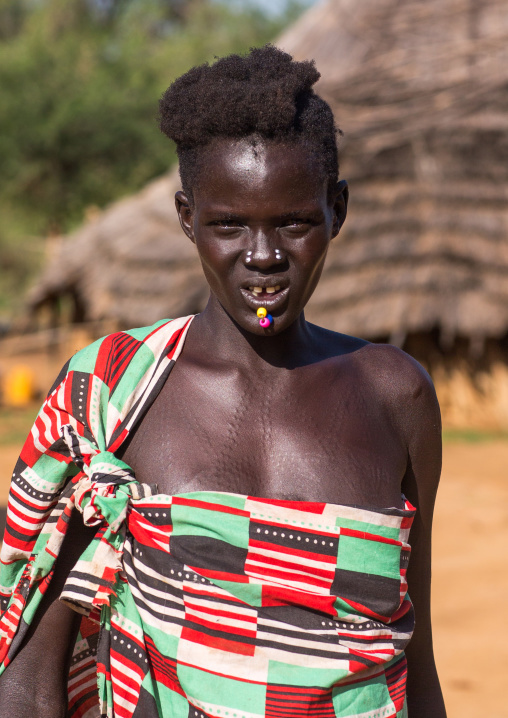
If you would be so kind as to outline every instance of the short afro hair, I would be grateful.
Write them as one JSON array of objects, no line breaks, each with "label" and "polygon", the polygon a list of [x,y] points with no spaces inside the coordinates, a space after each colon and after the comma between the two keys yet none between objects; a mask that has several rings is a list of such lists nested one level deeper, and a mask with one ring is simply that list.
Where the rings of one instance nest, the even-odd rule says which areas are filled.
[{"label": "short afro hair", "polygon": [[215,140],[225,138],[237,139],[251,137],[276,141],[301,142],[309,148],[318,159],[330,191],[335,187],[338,177],[337,133],[342,134],[336,127],[330,106],[313,91],[312,87],[320,77],[313,61],[295,62],[290,55],[270,45],[254,49],[244,56],[233,54],[220,59],[211,65],[207,63],[193,68],[173,82],[160,98],[160,130],[176,143],[182,186],[190,201],[193,201],[193,188],[197,181],[200,151]]}]

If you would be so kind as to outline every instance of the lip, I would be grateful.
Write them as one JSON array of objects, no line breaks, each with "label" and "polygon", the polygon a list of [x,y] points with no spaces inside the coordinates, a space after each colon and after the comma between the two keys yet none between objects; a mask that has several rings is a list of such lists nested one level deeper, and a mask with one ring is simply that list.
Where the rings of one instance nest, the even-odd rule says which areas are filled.
[{"label": "lip", "polygon": [[[287,286],[276,293],[267,297],[257,298],[245,287],[241,287],[240,290],[245,302],[251,309],[256,310],[261,307],[264,307],[271,312],[281,308],[286,301],[289,293],[289,287]],[[260,286],[264,288],[275,285],[272,278],[270,283],[264,283],[264,287],[262,283],[254,283],[250,282],[248,286]]]}]

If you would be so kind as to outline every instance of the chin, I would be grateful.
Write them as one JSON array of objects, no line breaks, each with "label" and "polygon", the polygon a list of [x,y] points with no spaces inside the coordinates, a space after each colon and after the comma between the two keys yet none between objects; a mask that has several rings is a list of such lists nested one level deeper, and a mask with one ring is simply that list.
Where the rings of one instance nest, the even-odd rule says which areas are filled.
[{"label": "chin", "polygon": [[259,324],[260,320],[256,315],[254,310],[245,312],[245,309],[236,305],[232,307],[228,307],[226,303],[222,303],[218,298],[219,303],[223,310],[236,325],[244,331],[260,337],[267,336],[265,337],[274,336],[285,330],[295,322],[301,314],[303,310],[302,308],[297,312],[289,312],[287,307],[282,309],[281,314],[273,314],[273,320],[269,327],[264,327]]},{"label": "chin", "polygon": [[265,328],[259,324],[259,320],[256,316],[254,322],[247,322],[243,323],[244,328],[251,333],[259,336],[263,336],[267,337],[274,336],[284,331],[296,321],[296,317],[292,319],[284,316],[282,317],[274,317],[270,326]]}]

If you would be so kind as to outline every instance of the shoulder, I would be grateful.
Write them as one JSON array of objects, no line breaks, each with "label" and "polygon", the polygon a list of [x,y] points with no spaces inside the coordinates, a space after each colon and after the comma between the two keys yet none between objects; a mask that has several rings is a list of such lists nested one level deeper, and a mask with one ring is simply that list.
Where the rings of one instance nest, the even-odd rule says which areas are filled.
[{"label": "shoulder", "polygon": [[151,325],[122,330],[108,334],[92,342],[88,345],[76,352],[70,360],[70,367],[85,366],[93,367],[97,361],[97,357],[102,353],[117,354],[122,352],[128,347],[132,345],[140,345],[147,342],[152,337],[162,332],[177,320],[164,319]]},{"label": "shoulder", "polygon": [[406,450],[408,458],[407,474],[412,476],[411,480],[406,478],[403,487],[404,493],[415,506],[422,507],[421,501],[423,496],[428,496],[428,511],[433,503],[439,480],[442,458],[441,419],[440,408],[432,380],[426,370],[413,358],[394,346],[370,344],[364,348],[364,360],[369,368],[369,374],[377,399],[386,412],[387,417]]},{"label": "shoulder", "polygon": [[421,364],[412,357],[397,347],[386,344],[368,344],[362,350],[358,359],[367,369],[367,375],[376,395],[389,412],[394,421],[409,446],[423,436],[441,437],[441,424],[439,404],[431,377]]},{"label": "shoulder", "polygon": [[387,400],[393,399],[416,400],[421,397],[428,400],[436,397],[432,380],[428,373],[421,364],[408,354],[393,345],[366,343],[358,354],[358,360],[369,373],[371,380],[379,391],[385,394]]},{"label": "shoulder", "polygon": [[338,368],[346,363],[349,369],[360,374],[367,385],[386,395],[387,399],[417,398],[421,396],[435,397],[433,383],[427,371],[412,357],[397,347],[387,344],[375,343],[356,337],[342,334],[314,326],[319,343]]},{"label": "shoulder", "polygon": [[116,380],[128,368],[135,373],[135,368],[139,363],[139,368],[142,373],[163,354],[166,347],[178,336],[189,317],[185,317],[177,319],[164,319],[148,326],[118,331],[104,336],[75,353],[67,363],[66,368],[68,373],[73,372],[86,373],[95,375],[108,385]]},{"label": "shoulder", "polygon": [[406,443],[410,443],[415,433],[428,430],[440,435],[441,427],[439,406],[432,379],[422,365],[409,355],[393,345],[372,343],[355,337],[324,331],[322,338],[332,350],[330,354],[337,375],[342,375],[345,370],[350,380],[360,387],[365,399],[381,409],[386,411],[405,439]]}]

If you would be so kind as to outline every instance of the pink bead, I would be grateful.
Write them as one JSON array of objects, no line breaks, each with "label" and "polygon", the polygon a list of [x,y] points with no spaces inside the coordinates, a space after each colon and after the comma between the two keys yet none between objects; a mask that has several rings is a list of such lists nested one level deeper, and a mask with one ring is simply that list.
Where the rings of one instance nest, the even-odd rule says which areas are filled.
[{"label": "pink bead", "polygon": [[262,328],[266,328],[270,326],[271,322],[268,316],[259,320],[259,323]]}]

